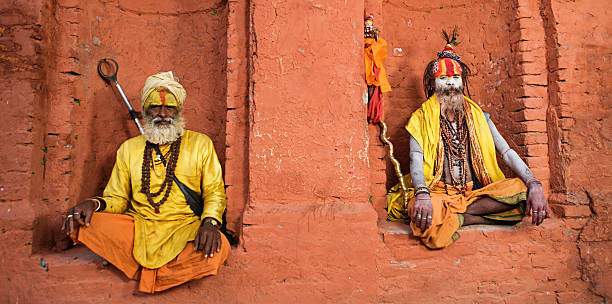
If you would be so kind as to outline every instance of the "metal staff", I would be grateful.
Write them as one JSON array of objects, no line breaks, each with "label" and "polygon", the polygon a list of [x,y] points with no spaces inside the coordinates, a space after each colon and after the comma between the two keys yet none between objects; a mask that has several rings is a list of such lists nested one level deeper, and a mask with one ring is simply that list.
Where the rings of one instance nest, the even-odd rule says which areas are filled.
[{"label": "metal staff", "polygon": [[[104,58],[99,61],[97,68],[98,73],[104,80],[110,84],[115,86],[120,94],[120,95],[127,107],[131,116],[136,124],[141,134],[144,134],[144,132],[136,112],[132,107],[121,87],[117,81],[118,63],[114,60],[110,58]],[[105,64],[111,66],[111,72],[114,71],[112,74],[105,74],[102,69],[102,65]]]}]

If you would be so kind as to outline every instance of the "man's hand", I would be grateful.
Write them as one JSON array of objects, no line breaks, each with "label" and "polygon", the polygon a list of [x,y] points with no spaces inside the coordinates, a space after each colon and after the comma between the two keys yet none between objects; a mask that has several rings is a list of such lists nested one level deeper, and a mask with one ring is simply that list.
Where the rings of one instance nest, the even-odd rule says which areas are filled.
[{"label": "man's hand", "polygon": [[549,213],[548,206],[543,194],[542,185],[534,182],[528,184],[528,195],[526,209],[526,214],[529,214],[531,210],[532,220],[532,224],[539,225],[544,221],[544,219],[549,217]]},{"label": "man's hand", "polygon": [[219,252],[221,249],[221,238],[220,233],[216,226],[206,220],[202,224],[195,238],[194,243],[194,251],[204,250],[204,256],[208,258],[213,256],[215,252]]},{"label": "man's hand", "polygon": [[433,211],[433,206],[430,197],[429,193],[419,193],[415,198],[415,202],[412,214],[411,219],[415,224],[418,227],[423,231],[430,227],[432,223]]},{"label": "man's hand", "polygon": [[89,226],[92,216],[98,204],[95,200],[89,199],[84,201],[69,209],[68,214],[64,222],[64,225],[62,229],[68,235],[72,234],[78,226]]}]

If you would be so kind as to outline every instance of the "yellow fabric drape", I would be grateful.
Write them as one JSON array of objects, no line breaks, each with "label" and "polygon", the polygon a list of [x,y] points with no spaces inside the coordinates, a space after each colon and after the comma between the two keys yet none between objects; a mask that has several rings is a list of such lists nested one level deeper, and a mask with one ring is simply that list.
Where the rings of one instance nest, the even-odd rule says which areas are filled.
[{"label": "yellow fabric drape", "polygon": [[[128,140],[122,144],[117,153],[116,162],[102,198],[106,201],[107,206],[104,212],[128,214],[134,218],[135,233],[133,254],[136,261],[144,267],[151,269],[159,268],[175,258],[183,249],[188,241],[194,240],[202,219],[209,216],[221,222],[226,205],[225,193],[221,167],[210,138],[203,134],[187,130],[182,138],[179,156],[175,171],[176,176],[184,185],[201,194],[204,201],[203,215],[198,218],[189,207],[183,194],[174,182],[168,199],[160,208],[160,213],[155,213],[153,208],[148,202],[145,194],[141,193],[141,177],[145,140],[142,135]],[[155,168],[159,178],[151,168],[150,192],[158,192],[165,177],[163,163],[156,161]],[[169,150],[170,145],[160,147],[162,154]],[[163,194],[153,199],[158,202]]]},{"label": "yellow fabric drape", "polygon": [[[431,184],[434,180],[435,175],[434,171],[437,159],[440,142],[440,105],[435,93],[414,112],[405,128],[415,139],[423,150],[424,154],[423,167],[425,177],[427,185],[431,188]],[[497,163],[495,145],[483,111],[474,101],[465,96],[463,96],[470,106],[471,117],[473,132],[475,139],[480,147],[480,153],[482,157],[482,164],[484,168],[484,172],[475,172],[485,175],[478,178],[484,186],[496,181],[503,180],[505,177]],[[398,184],[391,189],[387,195],[388,211],[388,220],[405,222],[402,213],[404,208],[402,199],[403,193],[397,189],[400,189]],[[409,188],[408,199],[411,199],[413,195],[411,178],[409,174],[404,177],[405,187]],[[473,155],[474,159],[478,155]]]},{"label": "yellow fabric drape", "polygon": [[[379,37],[378,40],[371,38],[365,38],[365,44],[366,46],[364,50],[365,54],[365,67],[366,81],[368,85],[380,86],[380,89],[383,93],[391,91],[391,87],[386,76],[386,70],[383,65],[383,64],[387,57],[387,43],[384,39]],[[378,74],[379,81],[376,81],[376,76],[374,72],[374,65],[380,69],[379,76]]]}]

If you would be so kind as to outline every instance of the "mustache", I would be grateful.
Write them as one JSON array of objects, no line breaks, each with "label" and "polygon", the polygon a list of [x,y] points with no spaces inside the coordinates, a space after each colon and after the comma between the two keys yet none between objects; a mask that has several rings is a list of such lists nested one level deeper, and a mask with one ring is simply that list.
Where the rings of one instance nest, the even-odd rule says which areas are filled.
[{"label": "mustache", "polygon": [[440,88],[442,89],[438,91],[439,96],[440,95],[451,95],[462,94],[462,89],[464,88],[460,87],[451,86],[449,87]]},{"label": "mustache", "polygon": [[459,93],[461,92],[461,88],[453,86],[449,87],[447,87],[443,88],[442,92],[459,92]]},{"label": "mustache", "polygon": [[155,117],[157,118],[153,118],[152,121],[155,124],[157,124],[161,122],[167,122],[173,125],[175,120],[172,118],[167,118]]}]

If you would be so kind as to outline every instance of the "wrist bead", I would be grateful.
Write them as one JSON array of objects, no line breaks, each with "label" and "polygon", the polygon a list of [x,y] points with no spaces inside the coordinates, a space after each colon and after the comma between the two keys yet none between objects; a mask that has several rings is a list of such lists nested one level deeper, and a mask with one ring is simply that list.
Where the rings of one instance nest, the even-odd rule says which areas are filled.
[{"label": "wrist bead", "polygon": [[414,195],[417,196],[418,194],[425,193],[430,194],[430,192],[429,188],[425,186],[420,186],[422,187],[417,187],[414,191]]},{"label": "wrist bead", "polygon": [[543,185],[542,184],[542,183],[534,177],[534,178],[529,179],[526,183],[526,184],[528,187],[533,184]]}]

